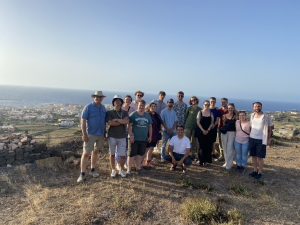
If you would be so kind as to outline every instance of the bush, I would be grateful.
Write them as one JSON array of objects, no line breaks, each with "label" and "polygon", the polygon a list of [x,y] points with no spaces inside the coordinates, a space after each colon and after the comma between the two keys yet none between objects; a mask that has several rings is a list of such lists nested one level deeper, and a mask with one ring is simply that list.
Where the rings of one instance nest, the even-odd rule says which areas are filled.
[{"label": "bush", "polygon": [[181,215],[189,224],[193,223],[194,224],[203,224],[207,225],[212,224],[236,224],[238,225],[243,224],[244,219],[242,214],[236,209],[230,210],[226,213],[220,206],[207,199],[188,199],[182,204],[181,211]]},{"label": "bush", "polygon": [[206,199],[197,199],[195,200],[187,200],[182,206],[182,214],[183,218],[189,221],[191,221],[198,224],[207,224],[211,223],[216,216],[217,216],[218,212],[216,204],[215,204],[210,201]]}]

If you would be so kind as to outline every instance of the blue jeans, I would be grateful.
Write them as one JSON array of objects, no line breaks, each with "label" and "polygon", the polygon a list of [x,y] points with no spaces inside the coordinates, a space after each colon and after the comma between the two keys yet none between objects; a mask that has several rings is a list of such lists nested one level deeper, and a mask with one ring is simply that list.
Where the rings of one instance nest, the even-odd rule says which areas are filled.
[{"label": "blue jeans", "polygon": [[236,155],[237,165],[239,166],[246,167],[247,165],[249,149],[248,148],[249,143],[242,144],[235,141],[235,145]]},{"label": "blue jeans", "polygon": [[171,135],[170,135],[165,131],[163,131],[162,140],[161,156],[161,159],[164,159],[166,155],[166,148],[168,141],[176,134],[174,133]]},{"label": "blue jeans", "polygon": [[[184,154],[180,154],[173,152],[173,155],[176,161],[180,161],[184,156]],[[190,157],[188,156],[183,162],[184,166],[188,166],[192,165],[192,161]],[[172,163],[172,159],[170,155],[166,155],[164,159],[167,161]]]}]

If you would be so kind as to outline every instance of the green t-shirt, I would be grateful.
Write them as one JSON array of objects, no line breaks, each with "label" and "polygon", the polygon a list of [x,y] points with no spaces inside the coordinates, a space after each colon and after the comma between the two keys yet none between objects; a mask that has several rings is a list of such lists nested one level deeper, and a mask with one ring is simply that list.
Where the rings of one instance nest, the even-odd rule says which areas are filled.
[{"label": "green t-shirt", "polygon": [[195,107],[190,106],[187,110],[186,112],[185,121],[185,128],[190,129],[195,129],[197,125],[197,116],[198,112],[202,109],[199,106]]},{"label": "green t-shirt", "polygon": [[132,128],[134,136],[134,140],[137,141],[147,141],[148,137],[148,134],[149,126],[151,126],[152,122],[151,116],[147,113],[145,112],[143,116],[139,115],[137,111],[135,112],[133,112],[130,116],[130,123],[132,124]]},{"label": "green t-shirt", "polygon": [[[127,136],[127,131],[126,129],[127,125],[122,125],[124,124],[117,126],[110,126],[108,130],[108,137],[117,138],[126,138]],[[124,119],[129,117],[127,112],[123,110],[119,111],[113,110],[111,110],[107,112],[107,120],[109,121],[115,119]]]}]

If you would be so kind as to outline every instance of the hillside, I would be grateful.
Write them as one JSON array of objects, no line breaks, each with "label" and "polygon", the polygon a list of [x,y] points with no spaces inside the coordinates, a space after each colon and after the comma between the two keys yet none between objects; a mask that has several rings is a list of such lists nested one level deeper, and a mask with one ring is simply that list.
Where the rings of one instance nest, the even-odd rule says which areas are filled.
[{"label": "hillside", "polygon": [[192,224],[190,219],[197,215],[197,211],[192,211],[188,203],[206,199],[216,207],[218,217],[214,217],[216,223],[243,224],[300,224],[300,192],[299,188],[300,184],[300,148],[295,148],[275,146],[269,149],[266,164],[265,178],[262,182],[258,182],[248,177],[248,173],[242,174],[235,171],[225,172],[220,163],[213,163],[210,167],[204,168],[193,165],[185,176],[178,171],[169,171],[169,164],[158,163],[155,169],[145,171],[141,174],[133,173],[130,177],[123,179],[119,177],[115,179],[110,178],[107,156],[103,155],[100,164],[100,178],[89,178],[86,183],[78,185],[76,181],[80,169],[73,165],[63,163],[59,160],[46,164],[42,167],[38,165],[29,164],[8,168],[4,167],[0,168],[0,210],[1,224]]}]

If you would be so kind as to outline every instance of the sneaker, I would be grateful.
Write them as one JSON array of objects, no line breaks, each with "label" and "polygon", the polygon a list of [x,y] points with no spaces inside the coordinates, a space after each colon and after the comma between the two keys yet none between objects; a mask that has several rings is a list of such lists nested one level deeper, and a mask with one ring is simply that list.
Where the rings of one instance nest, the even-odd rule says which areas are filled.
[{"label": "sneaker", "polygon": [[216,160],[219,161],[224,161],[225,160],[223,156],[221,156]]},{"label": "sneaker", "polygon": [[91,171],[89,174],[93,177],[95,178],[99,177],[99,173],[95,171]]},{"label": "sneaker", "polygon": [[129,171],[128,169],[126,172],[126,175],[130,175],[131,173],[130,169]]},{"label": "sneaker", "polygon": [[182,173],[185,174],[186,172],[186,167],[185,166],[181,166],[182,170]]},{"label": "sneaker", "polygon": [[222,168],[226,168],[226,164],[225,162],[222,166]]},{"label": "sneaker", "polygon": [[122,178],[125,178],[126,176],[126,172],[124,170],[120,170],[119,173]]},{"label": "sneaker", "polygon": [[176,168],[176,166],[172,165],[170,169],[170,171],[174,171]]},{"label": "sneaker", "polygon": [[113,169],[111,172],[111,176],[112,178],[116,177],[117,173],[116,170]]},{"label": "sneaker", "polygon": [[255,178],[258,173],[257,171],[254,171],[250,173],[249,176]]},{"label": "sneaker", "polygon": [[80,174],[80,175],[77,180],[77,183],[81,183],[85,181],[85,179],[84,175]]},{"label": "sneaker", "polygon": [[161,158],[160,162],[163,163],[167,161],[163,158]]}]

